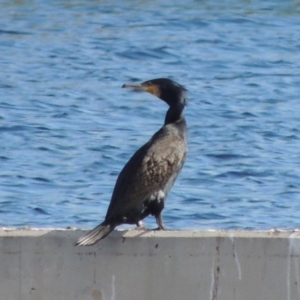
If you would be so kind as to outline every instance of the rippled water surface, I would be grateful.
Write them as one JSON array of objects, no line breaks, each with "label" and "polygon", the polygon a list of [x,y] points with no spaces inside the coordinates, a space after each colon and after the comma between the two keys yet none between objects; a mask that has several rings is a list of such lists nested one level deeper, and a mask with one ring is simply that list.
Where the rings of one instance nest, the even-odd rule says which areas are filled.
[{"label": "rippled water surface", "polygon": [[[99,223],[104,217],[118,173],[129,158],[162,125],[167,107],[163,102],[150,95],[121,89],[122,83],[130,81],[142,81],[158,77],[170,77],[188,88],[189,104],[185,111],[189,129],[189,151],[186,163],[168,198],[164,214],[166,226],[172,228],[291,228],[300,226],[300,134],[299,130],[300,94],[300,1],[83,1],[76,0],[62,1],[19,1],[7,0],[0,3],[0,226],[14,226],[91,227]],[[153,218],[147,218],[146,225],[154,226]]]}]

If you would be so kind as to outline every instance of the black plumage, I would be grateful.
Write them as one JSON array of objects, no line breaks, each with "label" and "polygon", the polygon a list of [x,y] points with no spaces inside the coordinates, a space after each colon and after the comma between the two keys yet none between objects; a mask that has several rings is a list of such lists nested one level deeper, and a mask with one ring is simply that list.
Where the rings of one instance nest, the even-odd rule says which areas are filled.
[{"label": "black plumage", "polygon": [[136,224],[139,228],[142,224],[142,220],[149,215],[154,215],[159,229],[164,229],[161,213],[164,207],[166,198],[178,175],[184,163],[187,150],[187,128],[185,119],[182,112],[186,104],[186,89],[179,84],[169,79],[162,78],[146,81],[140,84],[125,84],[121,87],[139,90],[146,91],[158,97],[170,106],[166,114],[163,127],[156,132],[149,141],[138,150],[129,160],[120,173],[115,186],[105,219],[102,223],[82,237],[78,239],[76,245],[92,245],[104,238],[117,226],[121,224]]}]

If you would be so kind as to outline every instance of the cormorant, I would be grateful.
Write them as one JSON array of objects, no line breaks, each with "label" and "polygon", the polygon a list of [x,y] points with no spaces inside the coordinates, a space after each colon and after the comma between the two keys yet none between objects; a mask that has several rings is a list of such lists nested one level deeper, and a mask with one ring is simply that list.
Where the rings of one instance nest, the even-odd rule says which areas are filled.
[{"label": "cormorant", "polygon": [[181,85],[169,79],[162,78],[146,81],[140,84],[125,84],[121,87],[145,91],[150,93],[156,96],[168,104],[169,108],[166,114],[163,127],[156,132],[149,141],[138,150],[129,160],[120,173],[116,182],[109,207],[104,221],[99,225],[85,235],[79,238],[76,245],[92,245],[104,238],[117,226],[121,224],[135,224],[140,228],[142,225],[142,220],[150,214],[154,216],[159,229],[164,229],[161,213],[167,196],[176,179],[176,178],[184,163],[187,150],[187,127],[185,118],[182,112],[187,102],[185,93],[186,89]]}]

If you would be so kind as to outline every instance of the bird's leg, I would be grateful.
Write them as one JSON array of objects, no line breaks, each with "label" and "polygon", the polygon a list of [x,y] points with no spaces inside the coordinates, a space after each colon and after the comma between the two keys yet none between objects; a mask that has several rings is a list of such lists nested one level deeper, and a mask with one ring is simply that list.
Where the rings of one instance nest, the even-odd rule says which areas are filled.
[{"label": "bird's leg", "polygon": [[152,207],[153,214],[156,220],[158,227],[156,230],[163,230],[165,229],[162,218],[161,213],[164,208],[165,193],[161,190],[157,193],[155,201],[153,202]]},{"label": "bird's leg", "polygon": [[162,217],[160,212],[159,214],[155,216],[156,222],[158,226],[159,227],[155,230],[165,230],[165,226],[164,228]]}]

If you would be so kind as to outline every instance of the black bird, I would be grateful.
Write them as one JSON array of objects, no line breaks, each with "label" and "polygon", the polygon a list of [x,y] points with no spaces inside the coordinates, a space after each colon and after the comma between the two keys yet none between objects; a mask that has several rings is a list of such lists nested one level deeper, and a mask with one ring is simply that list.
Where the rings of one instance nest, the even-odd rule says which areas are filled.
[{"label": "black bird", "polygon": [[187,150],[187,127],[185,118],[182,112],[187,102],[186,95],[186,89],[181,85],[169,79],[162,78],[146,81],[140,84],[125,84],[121,87],[145,91],[150,93],[156,96],[168,104],[169,108],[166,114],[163,127],[156,132],[149,141],[138,150],[129,160],[120,173],[115,186],[105,219],[102,223],[85,235],[79,238],[76,245],[92,245],[104,238],[117,226],[121,224],[135,224],[140,228],[142,225],[142,220],[150,214],[154,216],[159,229],[164,229],[161,213],[164,207],[165,200],[179,173],[184,163]]}]

